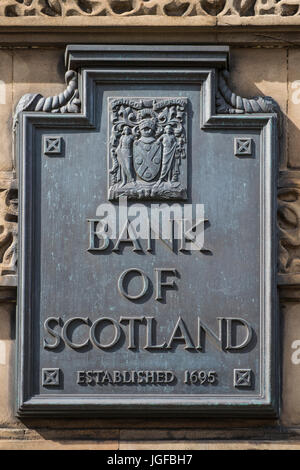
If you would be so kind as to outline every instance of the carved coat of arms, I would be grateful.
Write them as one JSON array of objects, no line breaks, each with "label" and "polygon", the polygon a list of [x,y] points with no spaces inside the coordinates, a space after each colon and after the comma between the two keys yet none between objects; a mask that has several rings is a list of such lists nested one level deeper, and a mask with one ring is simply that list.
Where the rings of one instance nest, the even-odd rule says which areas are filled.
[{"label": "carved coat of arms", "polygon": [[110,200],[118,199],[121,195],[133,199],[140,198],[161,199],[183,199],[187,198],[186,177],[186,131],[185,127],[187,99],[183,98],[159,98],[155,99],[135,98],[109,98],[110,125],[109,154],[109,187],[108,194]]}]

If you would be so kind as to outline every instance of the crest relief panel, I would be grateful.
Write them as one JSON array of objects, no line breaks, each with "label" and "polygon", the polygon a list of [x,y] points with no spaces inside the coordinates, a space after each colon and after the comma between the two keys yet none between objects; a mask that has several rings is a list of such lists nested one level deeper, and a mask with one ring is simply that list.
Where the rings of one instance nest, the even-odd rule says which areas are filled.
[{"label": "crest relief panel", "polygon": [[144,98],[138,99],[109,99],[109,109],[111,125],[109,143],[109,155],[112,165],[109,171],[110,175],[109,187],[108,191],[110,200],[118,199],[119,196],[126,196],[130,199],[142,198],[157,199],[187,199],[186,142],[186,125],[187,99],[182,98],[148,99]]}]

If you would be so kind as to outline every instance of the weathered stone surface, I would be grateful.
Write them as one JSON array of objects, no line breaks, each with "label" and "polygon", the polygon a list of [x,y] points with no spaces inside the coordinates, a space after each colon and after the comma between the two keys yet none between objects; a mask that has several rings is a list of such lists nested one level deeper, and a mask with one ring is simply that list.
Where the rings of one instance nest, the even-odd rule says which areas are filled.
[{"label": "weathered stone surface", "polygon": [[118,441],[105,441],[101,442],[93,441],[60,441],[52,440],[54,441],[38,440],[34,441],[18,440],[0,440],[0,450],[118,450]]},{"label": "weathered stone surface", "polygon": [[242,435],[244,439],[265,439],[272,439],[277,433],[276,426],[269,428],[265,425],[254,428],[250,426],[247,428],[230,427],[224,423],[222,429],[201,429],[197,428],[197,423],[194,423],[194,429],[172,429],[171,427],[166,429],[140,429],[120,430],[120,440],[125,442],[142,441],[160,441],[162,440],[167,441],[171,440],[178,441],[184,440],[189,441],[215,439],[230,441],[229,440],[239,439]]},{"label": "weathered stone surface", "polygon": [[231,82],[233,86],[242,96],[252,96],[261,95],[272,96],[278,103],[284,113],[287,109],[287,92],[286,88],[287,76],[287,51],[284,49],[263,49],[251,48],[246,49],[238,48],[231,48]]},{"label": "weathered stone surface", "polygon": [[233,0],[146,0],[70,0],[66,3],[61,0],[48,0],[50,1],[28,0],[21,3],[17,0],[3,0],[0,9],[0,15],[11,18],[21,16],[44,16],[52,18],[54,17],[83,16],[115,16],[119,17],[128,16],[151,16],[155,15],[160,16],[174,17],[199,16],[233,16],[244,17],[273,15],[282,16],[295,16],[300,13],[298,1],[293,0],[246,0],[243,2],[237,2]]},{"label": "weathered stone surface", "polygon": [[221,441],[217,442],[185,441],[153,441],[139,442],[133,441],[129,442],[115,441],[105,441],[101,442],[95,441],[61,441],[48,441],[38,440],[34,441],[10,440],[0,440],[0,449],[3,450],[91,450],[181,450],[298,450],[300,447],[300,441],[290,442],[280,441],[270,442],[272,441],[253,442],[249,441],[243,442],[237,440],[229,442]]},{"label": "weathered stone surface", "polygon": [[39,93],[45,96],[55,95],[65,89],[64,76],[63,50],[59,49],[52,50],[40,49],[38,51],[30,49],[14,50],[13,63],[13,71],[14,81],[13,86],[14,108],[22,96],[27,93]]},{"label": "weathered stone surface", "polygon": [[[14,349],[15,345],[14,340],[15,336],[14,317],[14,312],[15,308],[13,304],[2,303],[4,304],[0,304],[0,381],[1,385],[0,398],[0,427],[7,425],[15,421],[13,414],[13,406],[14,398],[13,383],[14,379],[12,371],[13,367]],[[0,429],[0,440],[2,436],[1,427]]]},{"label": "weathered stone surface", "polygon": [[12,105],[12,83],[13,69],[12,65],[13,61],[13,53],[10,51],[5,51],[1,50],[0,53],[0,120],[1,124],[0,133],[0,171],[11,170],[12,166],[12,140],[11,136],[13,103]]},{"label": "weathered stone surface", "polygon": [[175,441],[177,442],[167,441],[164,442],[156,440],[151,441],[141,442],[130,441],[128,442],[120,442],[119,450],[124,450],[197,450],[298,450],[300,447],[300,441],[290,443],[282,441],[273,442],[269,441],[258,442],[256,441],[248,441],[244,442],[240,441],[223,442],[225,441],[214,442],[188,441],[190,442],[182,441]]},{"label": "weathered stone surface", "polygon": [[[10,304],[5,303],[0,305],[0,319],[1,323],[0,336],[0,342],[7,341],[14,339],[15,334],[13,326],[13,320],[14,306]],[[4,366],[7,362],[8,357],[4,350],[7,348],[2,348],[0,355],[0,364]]]},{"label": "weathered stone surface", "polygon": [[[102,430],[100,426],[94,428],[80,429],[72,429],[69,423],[69,429],[65,430],[67,429],[57,427],[53,429],[45,428],[40,430],[28,429],[24,430],[24,438],[27,440],[39,440],[42,438],[47,441],[56,440],[64,440],[67,435],[68,440],[77,440],[96,441],[100,442],[104,441],[119,440],[119,429],[113,429],[107,428]],[[0,433],[0,440],[1,438],[1,431]]]},{"label": "weathered stone surface", "polygon": [[283,349],[282,353],[283,359],[282,390],[282,417],[283,423],[287,426],[300,425],[300,400],[299,396],[300,382],[300,355],[297,351],[300,345],[300,303],[288,303],[283,306],[282,313],[282,320],[284,336],[283,339]]},{"label": "weathered stone surface", "polygon": [[0,442],[3,440],[13,440],[24,439],[25,435],[25,429],[21,429],[9,428],[1,427],[0,430]]},{"label": "weathered stone surface", "polygon": [[287,125],[288,145],[289,150],[288,161],[288,167],[295,169],[300,169],[300,153],[299,155],[300,137],[300,80],[299,67],[300,53],[300,49],[288,49],[288,117],[286,125]]},{"label": "weathered stone surface", "polygon": [[[13,414],[13,401],[14,403],[13,394],[14,396],[13,387],[13,376],[12,369],[13,365],[14,345],[14,341],[7,339],[0,339],[0,381],[1,385],[0,414],[0,426],[6,426],[16,421]],[[4,329],[5,327],[5,323],[11,322],[7,314],[5,320],[0,312],[1,329],[3,324]],[[9,327],[7,325],[7,330]]]},{"label": "weathered stone surface", "polygon": [[[45,17],[38,17],[42,23],[32,35],[31,28],[35,26],[36,17],[26,17],[26,28],[12,24],[11,27],[4,26],[3,21],[7,19],[0,16],[0,44],[11,47],[25,46],[46,47],[52,46],[59,47],[66,44],[81,43],[84,35],[84,44],[116,44],[127,43],[129,36],[131,44],[168,44],[172,43],[183,44],[225,44],[240,47],[244,45],[248,47],[272,47],[285,48],[289,44],[300,46],[300,34],[296,28],[291,28],[287,25],[281,24],[275,26],[272,22],[249,28],[244,27],[248,24],[220,26],[216,27],[216,17],[202,17],[206,22],[201,29],[197,23],[197,17],[179,18],[171,18],[171,23],[169,17],[151,17],[151,24],[147,25],[144,19],[149,17],[122,17],[122,28],[118,27],[120,20],[113,17],[105,17],[105,24],[98,25],[98,17],[71,17],[51,19],[51,25]],[[287,18],[283,17],[282,21],[290,20],[294,22],[294,18]],[[22,23],[23,17],[13,19]],[[242,22],[248,18],[241,18]],[[13,34],[17,30],[19,34]]]},{"label": "weathered stone surface", "polygon": [[[161,29],[165,27],[188,28],[197,27],[203,29],[209,27],[214,27],[219,30],[243,26],[279,28],[283,26],[300,25],[299,1],[295,0],[244,0],[243,2],[234,0],[95,0],[70,0],[66,1],[58,0],[27,0],[23,2],[16,0],[2,0],[0,7],[0,25],[9,31],[16,27],[25,30],[29,27],[38,27],[42,30],[57,28],[66,31],[67,29],[80,28],[86,35],[88,27],[97,29],[115,27],[117,35],[120,22],[123,27],[157,27]],[[114,42],[114,35],[109,39],[105,33],[104,40]],[[36,38],[32,35],[28,37],[29,42],[34,42]],[[242,36],[247,36],[249,32],[244,29]],[[276,40],[266,36],[265,41]],[[251,40],[256,41],[254,33]],[[19,41],[15,35],[13,41]],[[205,43],[210,42],[206,36]],[[92,42],[96,42],[94,34]],[[86,37],[84,42],[90,40]],[[58,42],[59,38],[53,38]]]},{"label": "weathered stone surface", "polygon": [[231,48],[231,66],[232,70],[231,77],[232,89],[243,96],[253,96],[260,95],[271,96],[278,103],[283,114],[283,121],[282,126],[283,134],[281,143],[280,164],[284,167],[286,159],[286,131],[285,118],[288,108],[287,102],[288,100],[286,83],[288,75],[287,66],[287,51],[284,49],[259,49],[251,48],[247,49]]}]

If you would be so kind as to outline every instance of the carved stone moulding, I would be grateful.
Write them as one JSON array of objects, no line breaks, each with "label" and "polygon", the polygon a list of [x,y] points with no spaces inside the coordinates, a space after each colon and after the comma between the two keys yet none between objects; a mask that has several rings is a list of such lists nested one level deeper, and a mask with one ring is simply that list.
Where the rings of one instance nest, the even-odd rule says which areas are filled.
[{"label": "carved stone moulding", "polygon": [[279,240],[278,245],[278,283],[281,289],[281,299],[299,300],[300,296],[300,172],[287,170],[280,173],[278,188],[278,219],[278,236]]},{"label": "carved stone moulding", "polygon": [[116,17],[145,16],[189,17],[217,16],[256,17],[272,15],[287,17],[299,15],[300,10],[298,0],[245,0],[241,2],[237,2],[234,0],[181,0],[20,0],[2,0],[0,7],[0,16],[4,16],[9,18],[21,16],[25,17],[40,16],[44,16],[49,18],[58,17],[89,16],[97,16],[101,17],[110,16]]},{"label": "carved stone moulding", "polygon": [[[107,41],[107,36],[102,36],[103,32],[111,31],[111,37],[108,41],[115,42],[114,32],[123,35],[127,28],[136,33],[142,28],[150,33],[164,28],[164,32],[172,33],[172,29],[182,30],[181,35],[175,36],[175,41],[186,41],[183,32],[191,33],[195,27],[198,36],[208,28],[215,28],[226,34],[229,27],[236,33],[238,43],[244,40],[249,41],[250,30],[243,26],[254,26],[260,28],[282,29],[284,26],[289,35],[294,33],[288,27],[300,24],[300,10],[298,0],[244,0],[240,1],[232,0],[0,0],[0,22],[5,41],[14,42],[20,42],[15,34],[15,28],[25,33],[30,32],[30,28],[37,28],[42,37],[46,32],[59,30],[64,36],[69,33],[74,34],[85,31],[87,27],[91,27],[101,35],[101,42]],[[263,39],[269,43],[282,44],[282,38],[268,36]],[[52,42],[66,43],[61,37],[56,37],[48,34],[47,43]],[[26,42],[31,43],[36,41],[36,35],[26,34]],[[252,42],[257,44],[257,33],[254,32]],[[195,41],[194,33],[189,35],[190,40]],[[297,36],[293,35],[291,41],[297,40]],[[202,37],[201,42],[207,42],[206,37]],[[229,41],[236,41],[234,36]]]},{"label": "carved stone moulding", "polygon": [[11,289],[17,286],[17,246],[18,224],[18,202],[17,183],[16,178],[13,172],[1,172],[0,175],[0,290],[1,288],[0,301],[3,300],[8,296],[3,292],[8,289],[9,293],[8,295],[9,299],[15,297],[15,293],[11,293]]},{"label": "carved stone moulding", "polygon": [[33,111],[57,113],[76,113],[80,111],[80,104],[78,85],[78,77],[77,73],[71,70],[68,70],[65,75],[65,79],[67,87],[63,92],[58,95],[52,96],[46,98],[39,94],[25,94],[19,101],[16,108],[14,116],[13,128],[15,129],[18,122],[18,116],[21,111]]}]

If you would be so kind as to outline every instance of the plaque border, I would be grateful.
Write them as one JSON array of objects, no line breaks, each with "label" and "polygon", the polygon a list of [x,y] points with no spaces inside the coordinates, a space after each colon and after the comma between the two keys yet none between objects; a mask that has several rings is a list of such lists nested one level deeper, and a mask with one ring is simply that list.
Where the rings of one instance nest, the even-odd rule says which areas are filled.
[{"label": "plaque border", "polygon": [[[125,67],[121,68],[116,64],[108,68],[82,68],[80,75],[80,88],[83,106],[81,114],[56,114],[36,112],[21,112],[16,137],[20,191],[20,212],[18,292],[17,353],[17,416],[54,416],[58,417],[105,416],[152,416],[255,416],[276,417],[279,411],[279,367],[278,304],[276,286],[276,256],[277,252],[276,219],[276,181],[278,153],[278,116],[274,113],[244,114],[216,114],[215,99],[217,84],[217,72],[215,67],[188,67],[183,70],[180,66],[168,69],[161,67],[150,68],[140,67],[136,69]],[[261,163],[260,179],[261,261],[260,283],[261,327],[261,348],[260,352],[261,386],[260,394],[240,397],[225,395],[135,395],[102,395],[97,397],[83,394],[73,395],[54,395],[32,396],[32,379],[33,353],[31,349],[33,326],[32,300],[35,294],[34,285],[32,250],[34,243],[34,190],[35,186],[33,149],[36,128],[63,130],[72,128],[81,129],[95,129],[96,108],[93,99],[97,83],[122,83],[126,75],[126,82],[137,83],[142,79],[144,83],[198,83],[201,100],[200,124],[202,129],[238,129],[243,125],[247,129],[257,129],[261,131],[261,151],[259,156]]]}]

